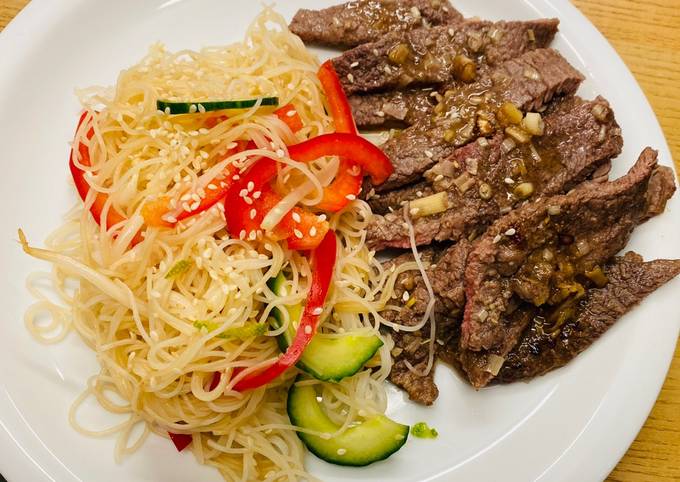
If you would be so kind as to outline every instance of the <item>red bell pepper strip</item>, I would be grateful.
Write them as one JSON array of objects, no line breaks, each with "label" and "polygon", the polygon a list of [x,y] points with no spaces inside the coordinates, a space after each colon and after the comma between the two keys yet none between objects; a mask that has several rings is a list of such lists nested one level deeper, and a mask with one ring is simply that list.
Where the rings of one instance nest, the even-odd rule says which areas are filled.
[{"label": "red bell pepper strip", "polygon": [[311,253],[310,263],[312,271],[312,278],[307,300],[295,337],[286,352],[279,357],[276,362],[262,371],[248,375],[235,384],[234,390],[243,391],[260,387],[270,382],[279,376],[298,361],[307,345],[315,334],[331,281],[335,264],[337,240],[334,231],[328,231],[319,245]]},{"label": "red bell pepper strip", "polygon": [[[85,178],[85,172],[75,164],[75,154],[72,147],[69,160],[69,166],[75,186],[82,200],[85,201],[90,190],[90,186],[88,182]],[[97,193],[95,197],[94,201],[90,207],[90,211],[97,224],[101,225],[101,221],[104,207],[108,199],[108,195],[104,193]],[[106,224],[107,230],[117,224],[128,219],[113,208],[110,208],[107,215]],[[91,160],[89,147],[81,142],[79,142],[77,147],[80,158],[80,164],[87,166],[91,166]],[[79,130],[88,113],[84,111],[79,120],[76,131]],[[132,241],[133,245],[139,243],[142,239],[141,234],[137,233]],[[94,129],[90,128],[85,136],[90,140],[94,134]]]},{"label": "red bell pepper strip", "polygon": [[[277,174],[277,162],[269,158],[263,158],[252,166],[242,175],[240,180],[234,184],[225,197],[225,215],[230,234],[241,239],[253,239],[261,228],[262,221],[268,212],[282,200],[281,196],[272,189],[271,182]],[[295,207],[285,215],[270,234],[276,240],[288,239],[288,248],[301,250],[314,248],[321,242],[328,229],[328,222],[319,220],[317,216],[301,208]]]},{"label": "red bell pepper strip", "polygon": [[343,158],[340,161],[338,171],[332,183],[324,189],[322,200],[314,207],[318,209],[329,212],[336,212],[341,210],[349,203],[351,199],[356,198],[361,190],[362,182],[361,167]]},{"label": "red bell pepper strip", "polygon": [[193,440],[192,435],[186,434],[180,434],[168,432],[171,440],[174,444],[178,452],[180,452],[186,448]]},{"label": "red bell pepper strip", "polygon": [[274,115],[275,115],[281,120],[286,123],[293,133],[295,133],[300,130],[303,126],[302,120],[297,111],[295,107],[291,104],[288,104],[274,111]]},{"label": "red bell pepper strip", "polygon": [[317,74],[327,99],[330,114],[334,121],[336,132],[344,133],[357,134],[357,129],[352,114],[351,108],[336,72],[330,59],[322,64]]},{"label": "red bell pepper strip", "polygon": [[[323,240],[330,228],[328,222],[324,221],[320,221],[318,216],[306,210],[296,207],[284,218],[277,228],[278,230],[285,222],[288,226],[292,226],[292,234],[287,239],[288,248],[292,250],[309,250],[318,246]],[[295,221],[294,216],[300,221]]]},{"label": "red bell pepper strip", "polygon": [[280,199],[269,187],[269,183],[273,180],[277,173],[277,162],[269,158],[262,158],[250,167],[245,173],[241,175],[239,181],[234,183],[227,193],[225,199],[225,215],[229,231],[233,238],[247,239],[259,230],[262,220],[266,214]]},{"label": "red bell pepper strip", "polygon": [[[323,63],[317,74],[327,98],[330,113],[334,120],[336,132],[343,133],[358,134],[350,106],[333,65],[330,60]],[[337,212],[348,204],[352,196],[356,197],[360,193],[362,182],[362,171],[355,168],[356,164],[350,160],[342,158],[334,181],[324,189],[322,201],[316,206],[320,209],[331,212]]]},{"label": "red bell pepper strip", "polygon": [[334,133],[321,135],[288,147],[290,157],[300,162],[310,162],[324,156],[339,156],[343,158],[350,158],[369,174],[374,184],[381,184],[393,173],[394,169],[388,157],[377,147],[365,139],[357,135],[342,133]]},{"label": "red bell pepper strip", "polygon": [[[216,185],[216,189],[206,188],[204,197],[199,201],[199,205],[194,209],[189,211],[185,210],[181,210],[175,217],[175,221],[168,221],[166,216],[174,210],[170,206],[170,197],[166,196],[161,197],[156,200],[146,203],[142,208],[142,214],[148,226],[159,227],[171,227],[177,222],[198,214],[209,209],[223,199],[233,183],[233,175],[237,173],[237,169],[233,165],[228,165],[219,178],[213,180],[210,184]],[[236,147],[229,149],[220,159],[224,159],[236,153],[256,147],[252,141],[236,140]]]}]

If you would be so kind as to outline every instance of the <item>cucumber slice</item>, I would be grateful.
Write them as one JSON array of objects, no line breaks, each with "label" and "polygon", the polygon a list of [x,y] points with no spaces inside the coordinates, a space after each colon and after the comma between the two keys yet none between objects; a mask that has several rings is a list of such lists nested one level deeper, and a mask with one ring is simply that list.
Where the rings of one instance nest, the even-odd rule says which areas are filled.
[{"label": "cucumber slice", "polygon": [[[364,466],[387,458],[401,448],[407,442],[410,426],[397,423],[383,415],[377,415],[366,420],[362,423],[348,429],[340,435],[327,439],[317,436],[299,432],[298,435],[309,450],[320,458],[332,464],[351,466]],[[317,400],[317,392],[313,386],[298,386],[294,383],[288,391],[287,410],[291,423],[299,427],[330,434],[336,432],[340,427],[329,419]]]},{"label": "cucumber slice", "polygon": [[232,109],[243,109],[250,108],[256,105],[259,100],[261,100],[260,106],[279,106],[279,101],[278,97],[263,97],[258,99],[214,101],[188,102],[171,101],[157,100],[157,109],[168,114],[178,114],[195,113],[200,111],[199,105],[203,107],[204,111],[210,111]]},{"label": "cucumber slice", "polygon": [[[382,340],[376,335],[365,335],[349,333],[340,337],[316,333],[306,348],[296,366],[319,380],[336,382],[353,375],[362,369],[367,361],[371,359],[383,344]],[[291,322],[286,331],[277,337],[277,342],[281,351],[285,352],[292,342],[302,311],[301,304],[282,308],[287,310]],[[273,292],[280,295],[285,281],[285,276],[280,272],[277,277],[269,281],[269,286]],[[274,328],[280,328],[284,322],[284,316],[280,308],[275,308],[269,321]]]}]

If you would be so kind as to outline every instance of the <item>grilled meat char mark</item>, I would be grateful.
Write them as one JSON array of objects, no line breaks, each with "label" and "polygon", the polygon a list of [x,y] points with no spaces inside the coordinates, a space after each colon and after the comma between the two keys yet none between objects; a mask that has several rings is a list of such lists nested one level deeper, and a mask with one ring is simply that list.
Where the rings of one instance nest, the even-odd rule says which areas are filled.
[{"label": "grilled meat char mark", "polygon": [[640,256],[629,251],[625,256],[616,258],[605,267],[604,273],[608,281],[604,287],[591,289],[587,291],[583,300],[578,304],[574,318],[558,330],[551,333],[540,321],[540,317],[535,317],[516,345],[508,355],[494,382],[507,383],[533,378],[565,365],[588,347],[624,315],[638,304],[648,295],[675,277],[680,273],[680,260],[657,260],[644,262]]},{"label": "grilled meat char mark", "polygon": [[[434,310],[437,321],[436,330],[435,356],[445,357],[448,345],[456,344],[459,337],[461,316],[464,305],[463,279],[466,259],[470,248],[470,243],[465,241],[444,250],[428,248],[420,252],[421,258],[427,267],[427,271],[436,299]],[[429,322],[422,328],[414,332],[396,331],[386,328],[382,330],[391,335],[395,344],[392,354],[394,362],[389,377],[390,381],[406,391],[411,399],[422,404],[431,405],[437,397],[438,390],[434,382],[435,365],[425,377],[410,370],[406,364],[407,360],[416,370],[421,371],[426,367],[429,354]],[[407,271],[398,276],[395,286],[395,297],[400,300],[408,291],[408,298],[413,301],[404,306],[401,312],[386,311],[381,314],[388,320],[407,326],[413,326],[421,321],[429,301],[429,296],[419,272]],[[404,254],[385,263],[385,269],[413,260],[412,254]]]},{"label": "grilled meat char mark", "polygon": [[559,21],[554,18],[528,21],[496,22],[469,20],[453,26],[447,25],[385,35],[379,41],[363,44],[331,60],[347,95],[445,83],[456,78],[469,81],[475,76],[470,60],[476,65],[497,65],[531,50],[547,47],[556,35]]},{"label": "grilled meat char mark", "polygon": [[584,77],[576,70],[557,52],[551,49],[542,49],[526,53],[517,59],[509,60],[479,81],[456,90],[445,93],[435,116],[428,121],[409,127],[381,146],[396,170],[385,183],[375,187],[376,192],[384,192],[417,181],[426,170],[454,153],[455,149],[481,136],[489,136],[503,127],[499,112],[507,101],[524,110],[540,109],[554,97],[574,94]]},{"label": "grilled meat char mark", "polygon": [[507,356],[534,315],[532,311],[546,305],[559,310],[561,304],[573,298],[579,289],[578,278],[606,262],[625,246],[634,228],[652,216],[662,211],[675,189],[673,172],[669,168],[657,166],[657,152],[647,147],[627,175],[615,181],[597,185],[585,184],[564,195],[537,200],[511,212],[492,225],[476,244],[469,256],[465,274],[466,303],[461,338],[461,361],[473,386],[481,389],[495,376],[487,369],[481,369],[480,359]]},{"label": "grilled meat char mark", "polygon": [[447,0],[356,0],[319,10],[299,9],[290,24],[290,30],[297,35],[306,43],[317,44],[343,48],[350,48],[362,44],[379,40],[385,34],[395,32],[404,32],[416,29],[445,24],[456,24],[463,20],[462,14],[453,8]]},{"label": "grilled meat char mark", "polygon": [[517,144],[499,134],[488,141],[472,143],[458,149],[447,159],[436,164],[425,173],[428,182],[382,194],[367,201],[377,212],[395,211],[384,215],[375,215],[368,227],[367,244],[373,249],[379,250],[388,247],[407,248],[410,242],[402,226],[404,219],[401,207],[404,203],[438,192],[446,192],[448,209],[442,213],[413,219],[416,243],[421,245],[436,241],[455,241],[473,235],[520,203],[543,196],[548,196],[565,192],[584,180],[621,152],[623,141],[619,127],[607,101],[600,97],[588,102],[577,96],[551,104],[544,114],[545,134],[533,138],[529,144]]}]

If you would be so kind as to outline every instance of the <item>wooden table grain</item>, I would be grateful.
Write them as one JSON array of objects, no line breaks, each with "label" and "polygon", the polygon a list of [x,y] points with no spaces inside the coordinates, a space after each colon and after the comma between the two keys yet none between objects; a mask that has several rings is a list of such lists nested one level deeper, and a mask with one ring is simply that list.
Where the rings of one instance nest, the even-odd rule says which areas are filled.
[{"label": "wooden table grain", "polygon": [[[632,71],[651,103],[661,124],[680,173],[680,0],[573,0],[574,4],[587,16],[612,44]],[[680,344],[676,349],[671,367],[660,395],[647,421],[629,450],[606,480],[613,482],[680,481]],[[0,0],[0,31],[27,4],[28,0]]]}]

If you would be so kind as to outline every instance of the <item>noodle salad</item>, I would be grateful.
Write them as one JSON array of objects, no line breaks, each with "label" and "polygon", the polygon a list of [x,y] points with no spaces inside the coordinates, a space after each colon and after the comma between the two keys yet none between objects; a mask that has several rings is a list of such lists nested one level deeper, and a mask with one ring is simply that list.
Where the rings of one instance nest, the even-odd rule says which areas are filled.
[{"label": "noodle salad", "polygon": [[[81,200],[41,249],[29,245],[23,232],[18,232],[26,253],[53,264],[51,283],[62,299],[55,304],[28,283],[37,299],[24,318],[31,333],[43,343],[59,342],[73,329],[97,355],[102,370],[91,378],[70,411],[70,422],[81,433],[93,436],[118,435],[116,460],[137,449],[151,431],[171,439],[178,450],[191,450],[198,461],[215,467],[226,480],[312,480],[302,464],[306,448],[328,462],[346,465],[366,465],[389,456],[406,442],[409,428],[384,416],[387,402],[384,382],[391,369],[391,339],[378,330],[383,324],[410,332],[424,326],[398,326],[379,315],[382,310],[400,310],[391,302],[395,280],[402,271],[424,268],[419,260],[386,270],[364,244],[371,208],[358,198],[364,175],[379,185],[393,170],[384,153],[357,134],[346,99],[331,64],[320,64],[273,10],[267,8],[251,23],[243,43],[171,53],[155,44],[141,62],[121,73],[114,88],[91,88],[78,91],[83,109],[73,142],[69,168]],[[92,431],[78,423],[78,406],[92,396],[106,409],[128,417],[124,423],[103,431]],[[132,440],[133,429],[142,424],[143,436]],[[37,321],[46,311],[52,320],[46,325]],[[126,402],[113,401],[111,392]],[[67,287],[75,279],[77,290]]]}]

